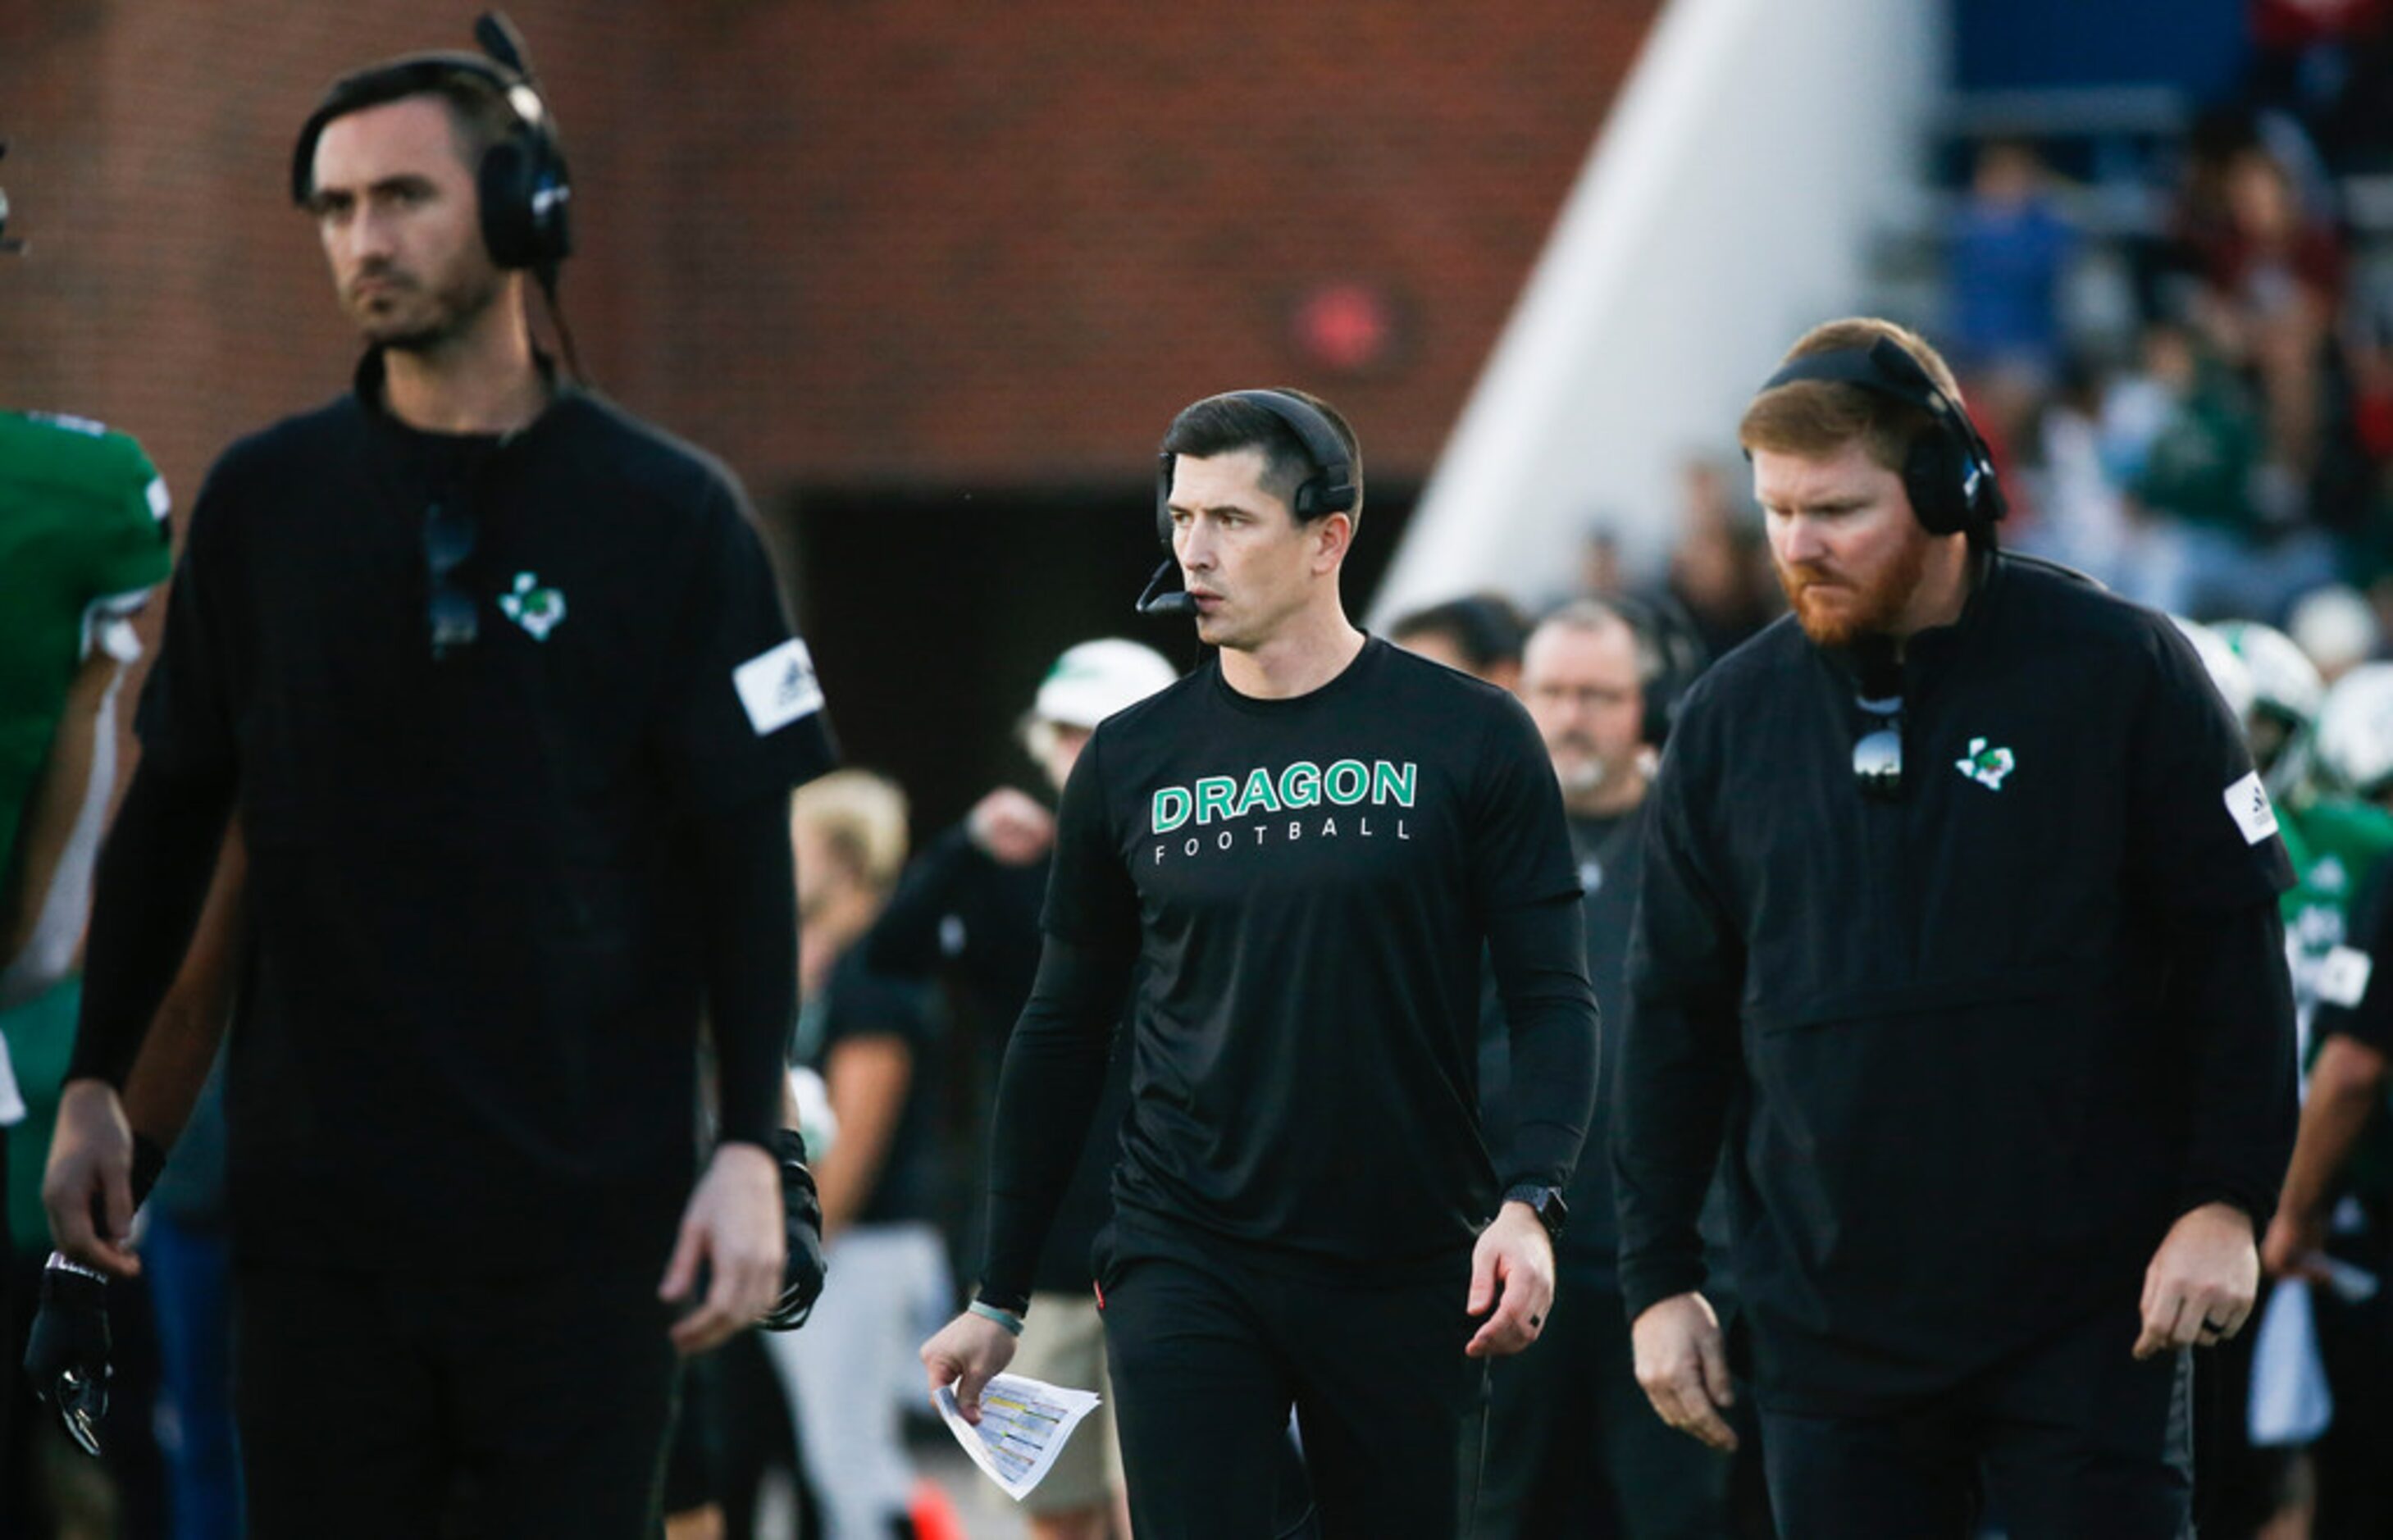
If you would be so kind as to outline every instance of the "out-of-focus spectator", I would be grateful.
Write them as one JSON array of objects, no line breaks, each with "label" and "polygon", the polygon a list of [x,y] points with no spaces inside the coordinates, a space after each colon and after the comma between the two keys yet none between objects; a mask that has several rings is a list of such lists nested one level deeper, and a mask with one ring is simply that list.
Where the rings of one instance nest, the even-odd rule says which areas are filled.
[{"label": "out-of-focus spectator", "polygon": [[1701,639],[1706,657],[1719,658],[1772,621],[1785,607],[1772,569],[1760,521],[1740,491],[1735,473],[1706,458],[1689,459],[1681,472],[1680,540],[1671,557],[1666,582],[1667,595],[1680,607]]},{"label": "out-of-focus spectator", "polygon": [[2184,326],[2159,321],[2145,330],[2143,372],[2164,404],[2150,440],[2122,457],[2132,468],[2127,484],[2139,508],[2166,522],[2166,532],[2153,538],[2151,554],[2153,601],[2167,608],[2199,618],[2230,614],[2276,619],[2295,594],[2333,578],[2333,551],[2316,529],[2270,530],[2263,519],[2263,430],[2259,412],[2236,375]]},{"label": "out-of-focus spectator", "polygon": [[2032,489],[2038,517],[2009,538],[2014,546],[2080,569],[2131,598],[2147,599],[2138,586],[2149,567],[2136,559],[2139,531],[2128,516],[2124,497],[2104,459],[2103,403],[2098,373],[2083,360],[2066,361],[2035,427],[2036,464],[2020,478]]},{"label": "out-of-focus spectator", "polygon": [[[2393,801],[2393,667],[2376,665],[2349,672],[2328,691],[2315,727],[2315,762],[2320,784],[2375,804],[2339,814],[2343,839],[2334,845],[2317,836],[2334,799],[2319,793],[2292,829],[2337,863],[2349,924],[2309,966],[2308,1084],[2297,1141],[2278,1207],[2261,1245],[2263,1263],[2285,1286],[2307,1286],[2333,1411],[2323,1434],[2309,1449],[2317,1493],[2311,1540],[2356,1540],[2393,1533],[2393,1484],[2386,1481],[2383,1456],[2393,1427],[2393,1300],[2381,1285],[2393,1265],[2393,1155],[2386,1119],[2387,972],[2379,966],[2393,937],[2385,855],[2393,842],[2384,809]],[[2375,1289],[2354,1286],[2373,1274]]]},{"label": "out-of-focus spectator", "polygon": [[231,1390],[231,1260],[225,1193],[225,1136],[221,1066],[210,1075],[170,1162],[150,1194],[141,1251],[150,1272],[162,1363],[160,1441],[169,1471],[176,1540],[236,1540],[243,1532],[242,1485]]},{"label": "out-of-focus spectator", "polygon": [[1998,139],[1981,148],[1969,192],[1952,216],[1946,234],[1947,330],[1955,363],[1968,373],[2020,372],[2037,381],[2050,378],[2061,359],[2060,289],[2065,274],[2080,245],[2079,231],[2050,195],[2046,168],[2031,145]]},{"label": "out-of-focus spectator", "polygon": [[870,972],[857,945],[877,918],[905,862],[907,802],[894,783],[867,772],[847,769],[801,788],[793,800],[791,824],[799,883],[801,1009],[796,1054],[821,1071],[840,1138],[816,1165],[829,1272],[824,1291],[804,1331],[769,1335],[765,1344],[792,1392],[805,1475],[822,1518],[824,1540],[887,1540],[909,1512],[915,1478],[901,1438],[913,1343],[945,1309],[951,1286],[944,1244],[935,1225],[935,1025],[919,988]]},{"label": "out-of-focus spectator", "polygon": [[[962,824],[935,839],[910,867],[864,946],[867,964],[896,975],[925,979],[945,974],[967,997],[987,1031],[992,1054],[1000,1053],[1031,992],[1040,945],[1040,916],[1055,838],[1049,803],[1010,785],[985,794]],[[1100,1393],[1103,1400],[1023,1507],[1033,1540],[1128,1540],[1129,1521],[1100,1315],[1092,1292],[1091,1247],[1112,1211],[1110,1182],[1129,1100],[1129,1055],[1118,1038],[1091,1135],[1035,1269],[1032,1302],[1012,1372]],[[1137,643],[1107,637],[1078,645],[1063,653],[1040,685],[1022,726],[1023,747],[1040,770],[1048,796],[1058,795],[1098,723],[1173,683],[1178,673],[1161,655]],[[974,1159],[983,1144],[974,1120]]]},{"label": "out-of-focus spectator", "polygon": [[2393,81],[2393,5],[2384,0],[2251,0],[2250,14],[2255,52],[2251,90],[2256,104],[2283,109],[2296,115],[2318,142],[2329,163],[2342,170],[2381,168],[2386,150],[2393,146],[2393,124],[2385,110],[2388,79]]},{"label": "out-of-focus spectator", "polygon": [[2364,596],[2347,585],[2337,583],[2315,588],[2295,602],[2289,612],[2287,633],[2317,666],[2329,684],[2376,654],[2381,641],[2381,629],[2377,612]]},{"label": "out-of-focus spectator", "polygon": [[2256,145],[2234,155],[2224,167],[2221,187],[2223,220],[2196,238],[2206,285],[2196,313],[2212,344],[2230,360],[2252,370],[2263,385],[2270,459],[2296,476],[2306,476],[2317,458],[2321,436],[2320,385],[2321,356],[2343,290],[2345,255],[2334,230],[2305,211],[2291,175],[2273,154]]},{"label": "out-of-focus spectator", "polygon": [[1600,523],[1589,529],[1582,542],[1577,586],[1572,597],[1614,598],[1626,591],[1627,579],[1618,539],[1608,525]]},{"label": "out-of-focus spectator", "polygon": [[1510,601],[1496,594],[1478,594],[1426,607],[1397,619],[1389,629],[1389,640],[1406,650],[1470,674],[1514,694],[1519,689],[1522,649],[1528,626]]}]

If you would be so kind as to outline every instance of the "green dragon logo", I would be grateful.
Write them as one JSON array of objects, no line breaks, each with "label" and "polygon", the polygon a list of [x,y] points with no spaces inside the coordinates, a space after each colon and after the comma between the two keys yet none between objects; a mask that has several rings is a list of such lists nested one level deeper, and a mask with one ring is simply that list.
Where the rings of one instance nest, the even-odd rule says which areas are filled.
[{"label": "green dragon logo", "polygon": [[1989,748],[1986,737],[1977,737],[1969,740],[1968,756],[1955,761],[1956,769],[1989,790],[1999,790],[2003,781],[2015,766],[2015,757],[2009,749],[2003,747]]},{"label": "green dragon logo", "polygon": [[519,625],[537,641],[544,641],[551,631],[567,617],[566,597],[556,589],[540,586],[534,573],[521,572],[517,575],[512,590],[499,597],[498,604],[503,613]]}]

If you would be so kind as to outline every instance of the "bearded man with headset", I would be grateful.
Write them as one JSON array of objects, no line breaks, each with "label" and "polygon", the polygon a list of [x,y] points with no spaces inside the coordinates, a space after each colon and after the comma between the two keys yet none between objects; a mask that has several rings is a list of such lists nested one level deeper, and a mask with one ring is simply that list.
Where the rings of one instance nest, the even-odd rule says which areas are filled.
[{"label": "bearded man with headset", "polygon": [[1721,660],[1684,698],[1653,796],[1613,1140],[1625,1296],[1641,1384],[1666,1421],[1724,1446],[1731,1368],[1708,1302],[1696,1219],[1726,1136],[1736,1269],[1773,1508],[1787,1539],[1965,1536],[1982,1492],[2019,1540],[2064,1535],[2156,1540],[2188,1533],[2190,1351],[2241,1330],[2256,1292],[2256,1233],[2269,1212],[2293,1129],[2293,1013],[2276,898],[2291,873],[2239,731],[2176,628],[2070,572],[1996,549],[2001,489],[1948,368],[1920,337],[1885,322],[1859,319],[1807,333],[1749,406],[1740,428],[1792,614]]}]

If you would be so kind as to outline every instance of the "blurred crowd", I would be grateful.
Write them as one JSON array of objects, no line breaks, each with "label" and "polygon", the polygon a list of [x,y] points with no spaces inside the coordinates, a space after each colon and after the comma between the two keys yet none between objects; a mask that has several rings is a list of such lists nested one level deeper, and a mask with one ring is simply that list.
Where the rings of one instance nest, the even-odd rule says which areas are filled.
[{"label": "blurred crowd", "polygon": [[[1978,142],[1939,235],[1943,300],[1927,330],[1954,360],[2010,495],[2006,545],[2059,559],[2189,623],[2263,769],[2302,882],[2284,901],[2296,994],[2307,1024],[2371,877],[2393,844],[2393,223],[2357,218],[2355,198],[2393,173],[2393,0],[2259,0],[2252,91],[2144,163],[2139,220],[2089,219],[2099,191],[2060,176],[2053,148],[2023,138]],[[1021,774],[911,849],[905,793],[886,777],[846,770],[808,787],[795,807],[806,1005],[796,1039],[832,1262],[830,1289],[808,1330],[765,1343],[745,1336],[711,1361],[676,1468],[705,1500],[684,1509],[679,1534],[870,1536],[960,1534],[908,1454],[926,1415],[913,1346],[952,1311],[979,1243],[981,1177],[996,1067],[1034,968],[1053,796],[1094,723],[1173,677],[1159,656],[1106,640],[1068,651],[1023,702]],[[2223,1353],[2205,1432],[2205,1535],[2393,1534],[2393,1312],[2381,1286],[2393,1240],[2393,1139],[2380,1082],[2373,1129],[2323,1203],[2324,1253],[2269,1251],[2280,1282],[2263,1329]],[[0,1469],[0,1533],[212,1537],[240,1533],[233,1426],[226,1400],[221,1113],[212,1091],[144,1217],[146,1272],[120,1305],[110,1455],[87,1463],[44,1420],[21,1418]],[[1464,596],[1400,620],[1393,639],[1517,692],[1533,619],[1576,598],[1628,602],[1641,621],[1642,683],[1682,683],[1784,610],[1760,517],[1734,458],[1693,456],[1682,473],[1675,549],[1659,575],[1630,573],[1610,531],[1590,530],[1568,593]],[[46,1249],[37,1182],[71,1018],[11,1042],[33,1116],[11,1130],[15,1265],[31,1276]],[[1118,1465],[1101,1422],[1027,1514],[1040,1540],[1128,1540]],[[1102,1378],[1093,1315],[1041,1303],[1060,1335],[1027,1371],[1074,1384]],[[1068,1281],[1104,1212],[1102,1137],[1046,1271]],[[1746,1470],[1718,1510],[1720,1533],[1767,1533]],[[1619,1515],[1594,1514],[1572,1533],[1629,1533]],[[2078,303],[2099,281],[2115,282],[2124,304]],[[1559,1395],[1542,1416],[1582,1415]]]}]

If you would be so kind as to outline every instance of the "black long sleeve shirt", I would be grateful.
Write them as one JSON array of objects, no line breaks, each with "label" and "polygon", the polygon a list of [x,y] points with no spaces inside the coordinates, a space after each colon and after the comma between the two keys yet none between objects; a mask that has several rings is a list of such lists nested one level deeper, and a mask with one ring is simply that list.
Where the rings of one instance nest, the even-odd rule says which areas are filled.
[{"label": "black long sleeve shirt", "polygon": [[[597,1259],[662,1260],[692,1175],[697,1023],[709,1014],[720,1054],[724,1138],[762,1142],[778,1123],[796,970],[785,790],[827,766],[832,752],[809,659],[794,638],[737,484],[713,462],[589,395],[567,389],[523,431],[498,439],[414,433],[380,410],[378,359],[370,356],[354,395],[234,445],[203,489],[169,601],[163,646],[137,718],[146,754],[102,864],[76,1070],[120,1079],[187,943],[225,816],[237,802],[247,839],[253,965],[226,1065],[232,1241],[243,1259],[368,1267],[547,1266]],[[464,510],[477,531],[469,553],[441,580],[476,617],[473,641],[433,655],[425,533],[432,503]]]},{"label": "black long sleeve shirt", "polygon": [[[1237,695],[1211,666],[1100,725],[1066,790],[1045,918],[1048,951],[1001,1075],[991,1178],[991,1232],[983,1298],[1016,1305],[1099,1090],[1112,1009],[1134,975],[1131,1110],[1114,1197],[1123,1212],[1264,1251],[1295,1266],[1388,1268],[1443,1265],[1472,1239],[1510,1184],[1566,1185],[1583,1137],[1597,1069],[1597,1020],[1579,928],[1577,881],[1551,764],[1524,711],[1499,692],[1372,640],[1340,677],[1303,698],[1266,701]],[[1515,1125],[1499,1174],[1478,1123],[1476,1067],[1479,958],[1486,946],[1512,1027]]]},{"label": "black long sleeve shirt", "polygon": [[1696,1217],[1725,1133],[1735,1208],[1737,1285],[1753,1325],[1759,1393],[1773,1403],[1864,1409],[1936,1389],[2097,1308],[2132,1305],[2148,1258],[2179,1212],[2216,1198],[2265,1220],[2290,1149],[2294,1110],[2293,1013],[2275,901],[2291,871],[2239,733],[2190,649],[2167,621],[2046,564],[2003,556],[1987,563],[1959,622],[1912,638],[1900,678],[1905,785],[1898,801],[1865,799],[1850,769],[1855,737],[1877,721],[1858,707],[1855,673],[1785,620],[1726,659],[1688,697],[1654,792],[1612,1142],[1629,1313],[1703,1282]]},{"label": "black long sleeve shirt", "polygon": [[[1041,957],[1040,911],[1052,863],[1047,856],[1019,867],[1000,863],[974,845],[961,825],[935,839],[909,868],[863,945],[868,965],[896,977],[923,978],[945,972],[962,987],[986,1038],[987,1084],[992,1083],[1006,1045],[1029,998]],[[1119,1028],[1112,1036],[1106,1072],[1086,1140],[1033,1270],[1032,1287],[1039,1292],[1079,1293],[1090,1286],[1092,1246],[1111,1211],[1110,1182],[1129,1100],[1129,1055]],[[1110,1009],[1117,1021],[1125,1016],[1127,995],[1119,994]]]}]

